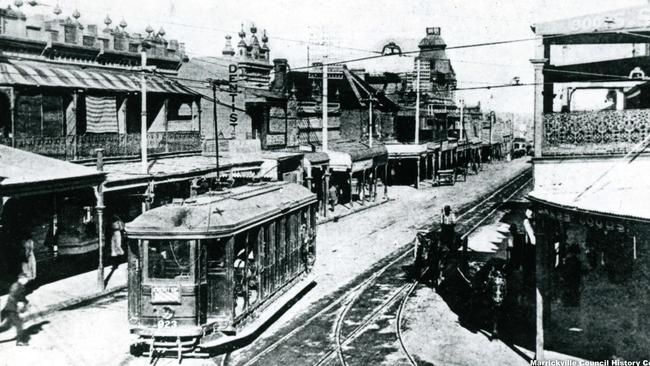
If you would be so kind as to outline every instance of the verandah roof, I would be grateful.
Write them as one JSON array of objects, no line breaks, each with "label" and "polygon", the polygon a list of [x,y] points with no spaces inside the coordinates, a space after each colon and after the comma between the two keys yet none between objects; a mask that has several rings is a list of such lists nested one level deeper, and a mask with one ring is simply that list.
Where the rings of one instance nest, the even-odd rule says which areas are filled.
[{"label": "verandah roof", "polygon": [[71,190],[90,187],[100,184],[105,178],[105,173],[99,172],[95,169],[51,158],[6,146],[0,144],[0,177],[4,178],[0,183],[0,196],[25,195],[46,193]]},{"label": "verandah roof", "polygon": [[[0,85],[6,85],[11,86],[15,85],[49,87],[59,87],[133,92],[141,90],[140,76],[139,72],[120,71],[71,65],[50,64],[37,62],[8,60],[0,63]],[[172,79],[163,76],[148,74],[147,79],[147,91],[155,93],[187,94],[191,96],[195,94]]]}]

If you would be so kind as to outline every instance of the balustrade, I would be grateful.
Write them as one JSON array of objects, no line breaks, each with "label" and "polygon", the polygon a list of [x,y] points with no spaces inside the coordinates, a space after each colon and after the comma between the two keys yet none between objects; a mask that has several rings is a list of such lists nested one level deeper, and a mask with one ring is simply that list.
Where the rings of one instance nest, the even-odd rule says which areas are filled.
[{"label": "balustrade", "polygon": [[[140,155],[140,133],[132,134],[90,134],[69,136],[47,137],[36,136],[16,138],[14,143],[16,148],[63,160],[72,160],[89,159],[95,157],[95,149],[100,148],[105,149],[104,157],[111,157]],[[171,153],[201,150],[201,137],[199,132],[189,131],[187,132],[151,132],[147,134],[148,139],[148,154],[163,153]],[[0,137],[0,144],[11,146],[13,142],[11,138]]]},{"label": "balustrade", "polygon": [[544,115],[544,132],[542,150],[542,154],[547,156],[560,155],[599,155],[620,154],[629,152],[640,142],[644,140],[650,131],[650,109],[630,109],[630,110],[608,111],[595,111],[560,113],[549,113]]}]

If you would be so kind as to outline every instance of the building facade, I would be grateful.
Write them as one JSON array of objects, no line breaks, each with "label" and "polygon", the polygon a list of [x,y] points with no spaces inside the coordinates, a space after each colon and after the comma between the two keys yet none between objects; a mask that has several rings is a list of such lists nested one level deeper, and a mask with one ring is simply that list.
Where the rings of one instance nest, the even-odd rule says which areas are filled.
[{"label": "building facade", "polygon": [[647,347],[650,331],[645,320],[648,308],[647,275],[650,264],[650,214],[646,204],[650,190],[647,169],[650,160],[647,153],[649,114],[645,73],[650,71],[647,57],[636,53],[636,44],[647,42],[650,24],[643,15],[650,13],[650,6],[637,7],[537,24],[532,27],[540,40],[536,48],[536,58],[531,60],[535,71],[535,127],[534,190],[529,194],[536,216],[534,222],[538,267],[538,286],[542,300],[538,315],[543,317],[543,327],[537,329],[545,344],[538,344],[538,357],[544,357],[543,348],[587,359],[644,359],[650,357]]}]

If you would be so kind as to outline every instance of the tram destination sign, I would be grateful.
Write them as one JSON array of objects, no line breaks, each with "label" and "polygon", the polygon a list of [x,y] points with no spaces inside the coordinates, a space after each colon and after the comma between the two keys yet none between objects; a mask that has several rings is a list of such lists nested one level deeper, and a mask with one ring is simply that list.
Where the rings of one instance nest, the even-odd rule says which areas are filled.
[{"label": "tram destination sign", "polygon": [[151,304],[169,304],[171,303],[176,304],[181,304],[181,296],[180,287],[176,286],[153,286],[151,293]]}]

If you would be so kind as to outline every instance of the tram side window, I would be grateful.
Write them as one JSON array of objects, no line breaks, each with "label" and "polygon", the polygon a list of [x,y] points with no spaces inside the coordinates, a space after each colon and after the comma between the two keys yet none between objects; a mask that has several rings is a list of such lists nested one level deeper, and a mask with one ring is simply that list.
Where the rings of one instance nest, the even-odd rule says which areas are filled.
[{"label": "tram side window", "polygon": [[157,240],[148,242],[147,249],[147,277],[150,279],[191,279],[193,270],[192,266],[191,245],[193,241],[179,240]]},{"label": "tram side window", "polygon": [[247,242],[249,239],[249,232],[244,232],[235,236],[234,250],[235,256],[233,265],[234,269],[234,277],[235,317],[240,315],[249,307],[249,285],[248,281],[249,275],[247,246]]},{"label": "tram side window", "polygon": [[211,239],[206,241],[207,259],[207,270],[208,274],[217,273],[221,273],[226,267],[226,244],[224,240],[216,239]]}]

